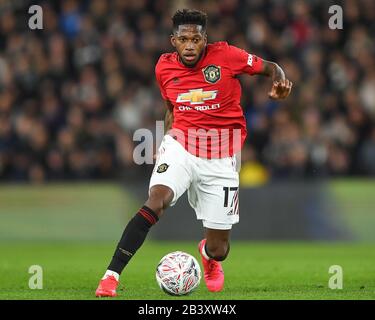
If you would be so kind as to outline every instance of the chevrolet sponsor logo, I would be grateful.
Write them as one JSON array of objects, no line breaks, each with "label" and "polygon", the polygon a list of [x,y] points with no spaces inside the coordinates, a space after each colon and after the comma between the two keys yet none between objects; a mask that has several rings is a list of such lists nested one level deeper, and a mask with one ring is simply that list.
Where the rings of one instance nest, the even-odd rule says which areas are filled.
[{"label": "chevrolet sponsor logo", "polygon": [[176,102],[181,102],[179,103],[187,102],[191,102],[189,103],[193,105],[196,104],[200,104],[207,100],[211,100],[216,98],[218,90],[208,91],[203,91],[203,89],[193,89],[186,93],[182,93],[178,95]]}]

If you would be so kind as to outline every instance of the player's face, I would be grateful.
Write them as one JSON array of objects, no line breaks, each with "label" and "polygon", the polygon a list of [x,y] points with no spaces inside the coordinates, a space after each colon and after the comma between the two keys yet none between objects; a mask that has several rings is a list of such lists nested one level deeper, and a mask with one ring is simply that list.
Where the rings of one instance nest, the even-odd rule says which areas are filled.
[{"label": "player's face", "polygon": [[207,39],[205,31],[202,31],[202,26],[198,25],[180,25],[177,31],[172,35],[171,40],[172,45],[175,47],[184,65],[191,67],[195,65],[199,60],[202,54],[207,43]]}]

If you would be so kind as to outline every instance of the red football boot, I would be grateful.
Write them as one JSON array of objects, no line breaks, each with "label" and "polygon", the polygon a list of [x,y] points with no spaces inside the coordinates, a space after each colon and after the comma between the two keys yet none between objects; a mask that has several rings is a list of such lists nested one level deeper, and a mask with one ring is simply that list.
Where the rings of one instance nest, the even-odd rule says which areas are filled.
[{"label": "red football boot", "polygon": [[96,297],[115,297],[117,296],[116,289],[119,283],[114,276],[110,275],[100,281],[99,285],[95,293]]},{"label": "red football boot", "polygon": [[202,254],[202,250],[206,243],[206,239],[204,239],[199,242],[198,249],[201,255],[204,272],[204,279],[207,287],[209,291],[214,292],[218,292],[222,290],[224,285],[224,274],[223,269],[220,262],[218,262],[212,259],[207,260]]}]

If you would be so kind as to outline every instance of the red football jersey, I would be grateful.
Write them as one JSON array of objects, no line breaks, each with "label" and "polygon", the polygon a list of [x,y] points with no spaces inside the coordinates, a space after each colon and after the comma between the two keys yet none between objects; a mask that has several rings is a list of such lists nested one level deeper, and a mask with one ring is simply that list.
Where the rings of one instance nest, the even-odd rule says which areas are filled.
[{"label": "red football jersey", "polygon": [[174,120],[172,127],[174,134],[179,142],[191,153],[197,156],[207,158],[221,158],[233,155],[241,149],[247,134],[246,123],[240,103],[241,93],[240,83],[236,76],[245,73],[251,75],[259,73],[262,68],[262,59],[243,50],[224,42],[217,42],[212,44],[208,44],[202,57],[194,67],[187,67],[181,62],[177,52],[162,54],[155,68],[156,77],[163,99],[168,100],[172,103]]}]

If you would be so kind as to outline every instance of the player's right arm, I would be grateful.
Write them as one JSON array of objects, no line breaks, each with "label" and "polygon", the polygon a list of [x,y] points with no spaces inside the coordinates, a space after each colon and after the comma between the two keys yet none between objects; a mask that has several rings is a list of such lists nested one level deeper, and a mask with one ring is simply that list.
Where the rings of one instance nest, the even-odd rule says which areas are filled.
[{"label": "player's right arm", "polygon": [[173,115],[173,107],[172,103],[168,100],[165,100],[165,102],[167,110],[165,115],[164,126],[164,132],[168,132],[172,127],[173,121],[174,120]]},{"label": "player's right arm", "polygon": [[161,73],[163,69],[162,67],[163,63],[163,54],[159,59],[159,60],[155,67],[155,74],[160,93],[165,102],[166,110],[164,121],[164,132],[166,133],[172,128],[173,120],[173,105],[170,101],[167,96],[167,94],[163,85],[163,82],[161,78]]}]

